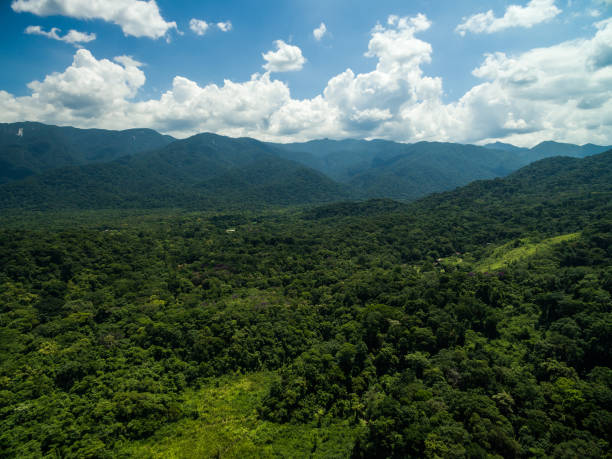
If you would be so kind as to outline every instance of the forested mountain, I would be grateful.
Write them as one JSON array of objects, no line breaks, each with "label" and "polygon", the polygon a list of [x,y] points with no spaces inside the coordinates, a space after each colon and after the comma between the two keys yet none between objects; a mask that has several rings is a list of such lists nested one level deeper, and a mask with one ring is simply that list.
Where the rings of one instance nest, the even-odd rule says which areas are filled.
[{"label": "forested mountain", "polygon": [[358,198],[384,197],[411,200],[433,192],[448,190],[477,180],[504,176],[534,161],[551,156],[570,156],[581,157],[603,152],[610,148],[589,144],[581,146],[551,142],[544,142],[531,149],[525,149],[502,143],[489,144],[484,147],[438,142],[421,142],[413,144],[403,144],[381,140],[351,140],[335,141],[327,139],[302,143],[286,144],[272,144],[282,156],[299,162],[317,170],[342,183],[349,184]]},{"label": "forested mountain", "polygon": [[330,201],[348,197],[344,189],[320,173],[276,156],[263,144],[252,139],[235,139],[209,134],[200,134],[184,140],[175,141],[160,149],[125,157],[106,163],[60,168],[32,177],[0,186],[0,208],[131,208],[176,207],[205,209],[256,206],[266,204],[293,204]]},{"label": "forested mountain", "polygon": [[[612,444],[612,198],[612,150],[583,159],[548,157],[503,178],[481,181],[411,203],[379,200],[260,212],[107,211],[1,215],[0,232],[0,457],[389,457],[393,458],[450,457],[560,457],[609,458]],[[251,141],[201,136],[159,150],[146,176],[182,178],[194,188],[248,183],[257,189],[270,183],[264,171],[291,165],[297,173],[305,169],[266,155],[266,147]],[[206,168],[221,171],[202,183],[197,180]],[[136,156],[118,163],[137,164],[145,158]]]},{"label": "forested mountain", "polygon": [[284,144],[269,144],[277,149],[279,155],[309,166],[340,182],[347,182],[356,174],[369,169],[375,160],[386,160],[406,153],[407,145],[390,141],[380,140],[369,141],[350,139],[338,141],[334,140],[324,139],[302,143]]},{"label": "forested mountain", "polygon": [[71,127],[61,127],[31,122],[20,122],[8,124],[0,124],[0,183],[15,180],[61,167],[107,162],[125,155],[130,155],[162,147],[173,141],[172,137],[160,134],[152,129],[131,129],[123,131],[114,131],[98,129],[79,129]]},{"label": "forested mountain", "polygon": [[[117,131],[50,126],[38,123],[0,124],[0,208],[80,208],[157,207],[222,208],[238,200],[244,207],[254,202],[281,205],[348,199],[386,198],[412,200],[434,192],[449,190],[478,180],[504,176],[535,160],[550,156],[567,156],[582,157],[601,152],[608,148],[589,144],[580,146],[546,141],[529,150],[498,142],[482,147],[449,143],[429,142],[405,144],[382,140],[317,140],[303,143],[283,144],[264,143],[248,138],[236,139],[210,134],[201,134],[179,141],[146,128]],[[306,166],[298,169],[296,163]]]},{"label": "forested mountain", "polygon": [[611,149],[612,146],[601,146],[592,144],[578,145],[549,141],[545,141],[529,149],[525,148],[520,148],[512,145],[499,142],[485,145],[486,148],[507,151],[515,152],[522,162],[526,164],[545,158],[553,156],[565,156],[582,158],[588,156],[604,152]]},{"label": "forested mountain", "polygon": [[545,141],[530,149],[532,154],[530,158],[532,161],[552,156],[563,156],[578,157],[580,158],[595,154],[601,153],[610,149],[612,146],[600,146],[592,144],[587,144],[580,146],[571,144],[554,142],[555,141]]},{"label": "forested mountain", "polygon": [[491,143],[483,145],[485,148],[492,149],[507,151],[520,152],[528,149],[518,147],[514,145],[506,143],[500,142],[494,142],[496,143]]},{"label": "forested mountain", "polygon": [[453,189],[479,179],[487,179],[506,175],[523,165],[513,153],[486,149],[481,147],[448,143],[422,142],[407,146],[404,154],[387,159],[377,158],[373,160],[370,168],[353,176],[348,183],[368,197],[386,197],[411,200],[435,192]]}]

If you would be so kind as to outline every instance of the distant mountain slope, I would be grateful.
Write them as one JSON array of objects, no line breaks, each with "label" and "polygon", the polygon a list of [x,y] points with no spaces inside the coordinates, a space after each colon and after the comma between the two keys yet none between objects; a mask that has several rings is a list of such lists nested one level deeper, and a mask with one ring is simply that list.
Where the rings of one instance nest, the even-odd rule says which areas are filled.
[{"label": "distant mountain slope", "polygon": [[350,185],[360,198],[386,197],[396,199],[414,199],[432,192],[447,190],[466,184],[474,180],[505,175],[526,163],[514,152],[468,145],[434,142],[421,142],[414,144],[405,144],[382,140],[363,141],[359,140],[334,141],[326,139],[322,140],[293,144],[272,144],[280,156],[297,161],[316,169],[336,180]]},{"label": "distant mountain slope", "polygon": [[356,175],[348,183],[368,197],[389,197],[397,199],[413,199],[435,192],[452,189],[475,180],[503,176],[517,169],[521,164],[514,153],[495,150],[489,150],[482,147],[448,143],[422,142],[409,146],[402,155],[387,160],[375,159],[368,170]]},{"label": "distant mountain slope", "polygon": [[429,218],[432,227],[443,226],[456,236],[484,243],[492,239],[499,240],[518,237],[527,230],[536,230],[542,233],[563,234],[577,231],[593,222],[608,218],[612,215],[612,150],[584,158],[553,157],[544,159],[529,165],[502,179],[477,181],[456,190],[432,195],[413,203],[409,212],[416,218]]},{"label": "distant mountain slope", "polygon": [[448,190],[478,180],[504,176],[534,161],[547,157],[561,155],[580,157],[602,152],[610,148],[589,144],[581,146],[551,142],[544,142],[530,150],[498,142],[483,147],[450,143],[432,142],[421,142],[413,144],[404,144],[382,140],[347,140],[337,141],[325,139],[303,143],[283,144],[271,144],[280,156],[294,160],[320,171],[336,180],[350,185],[358,197],[365,198],[382,197],[412,200],[433,192]]},{"label": "distant mountain slope", "polygon": [[527,149],[519,147],[516,146],[511,144],[500,142],[496,142],[494,143],[490,143],[482,146],[486,147],[485,148],[498,150],[509,151],[519,152]]},{"label": "distant mountain slope", "polygon": [[63,167],[111,161],[125,155],[130,155],[162,147],[173,141],[172,137],[160,134],[152,129],[132,129],[121,131],[115,131],[96,129],[79,129],[71,127],[60,127],[31,122],[19,122],[21,123],[0,124],[0,183],[21,179],[27,176]]},{"label": "distant mountain slope", "polygon": [[582,158],[588,156],[604,152],[611,149],[612,146],[600,146],[592,144],[586,144],[581,146],[570,144],[551,141],[545,141],[530,149],[530,154],[529,156],[530,162],[552,156],[566,156]]},{"label": "distant mountain slope", "polygon": [[404,154],[411,145],[382,140],[370,140],[372,141],[350,139],[335,141],[337,140],[322,139],[302,143],[282,144],[268,144],[276,149],[279,156],[296,161],[320,171],[335,180],[347,182],[354,176],[369,169],[374,160],[384,160]]},{"label": "distant mountain slope", "polygon": [[184,140],[176,141],[157,150],[124,157],[112,162],[62,168],[0,186],[0,208],[74,208],[163,207],[207,208],[253,206],[268,204],[276,205],[326,202],[349,197],[345,189],[320,173],[272,154],[266,145],[252,139],[233,139],[212,134],[200,134]]},{"label": "distant mountain slope", "polygon": [[[315,207],[304,211],[303,220],[341,220],[345,228],[364,227],[364,215],[375,216],[376,224],[383,229],[375,238],[391,241],[399,241],[409,247],[439,247],[426,255],[432,258],[455,256],[457,251],[486,251],[490,244],[500,244],[534,235],[553,237],[579,232],[595,224],[608,225],[605,231],[609,232],[612,215],[612,150],[582,159],[562,157],[547,158],[525,167],[505,178],[478,181],[454,190],[430,195],[414,202],[395,206],[387,201],[375,200],[358,203],[338,203]],[[419,260],[424,253],[408,251],[403,256],[406,261]],[[612,245],[602,239],[601,247],[612,255]]]},{"label": "distant mountain slope", "polygon": [[343,183],[349,184],[360,198],[386,197],[396,199],[414,199],[432,192],[447,190],[466,184],[474,180],[502,176],[521,167],[526,162],[514,152],[468,145],[434,142],[421,142],[413,144],[405,144],[382,140],[363,141],[357,140],[334,141],[324,140],[293,144],[272,144],[281,156],[300,162],[318,170]]},{"label": "distant mountain slope", "polygon": [[65,207],[136,206],[221,206],[266,202],[278,204],[324,202],[338,198],[351,199],[387,198],[405,200],[414,200],[431,193],[454,189],[474,181],[505,176],[535,160],[554,155],[584,157],[609,148],[588,144],[581,146],[546,141],[529,150],[498,142],[485,147],[439,142],[399,143],[383,140],[316,140],[302,143],[284,144],[263,143],[249,138],[236,139],[204,133],[179,141],[146,128],[117,131],[50,126],[38,123],[0,124],[0,185],[9,182],[15,186],[1,187],[0,207],[39,206]]},{"label": "distant mountain slope", "polygon": [[581,158],[592,155],[601,153],[611,149],[612,146],[602,146],[591,144],[577,145],[552,141],[544,141],[531,148],[522,148],[509,144],[498,142],[485,145],[486,148],[500,150],[515,152],[520,157],[522,162],[526,164],[549,157],[556,156],[564,156]]}]

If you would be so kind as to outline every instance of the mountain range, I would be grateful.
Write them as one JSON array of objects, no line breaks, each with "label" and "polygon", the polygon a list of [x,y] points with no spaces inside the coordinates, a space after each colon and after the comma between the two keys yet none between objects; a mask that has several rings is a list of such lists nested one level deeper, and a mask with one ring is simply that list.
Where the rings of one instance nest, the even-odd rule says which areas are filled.
[{"label": "mountain range", "polygon": [[114,131],[51,126],[37,123],[0,124],[0,208],[56,209],[61,208],[124,208],[177,207],[206,209],[318,203],[345,200],[380,198],[411,200],[433,193],[452,189],[479,180],[505,176],[536,160],[560,155],[580,158],[605,151],[611,148],[589,144],[581,146],[546,141],[530,149],[499,143],[482,146],[435,142],[405,144],[382,140],[321,140],[289,144],[267,143],[248,138],[232,138],[206,133],[178,140],[149,129]]}]

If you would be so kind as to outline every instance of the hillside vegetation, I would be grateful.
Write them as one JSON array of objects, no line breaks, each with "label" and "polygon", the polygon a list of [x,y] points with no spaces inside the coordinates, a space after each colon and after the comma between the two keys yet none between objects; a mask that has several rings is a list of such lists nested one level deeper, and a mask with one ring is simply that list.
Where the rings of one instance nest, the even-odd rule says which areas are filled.
[{"label": "hillside vegetation", "polygon": [[484,147],[451,143],[425,142],[405,144],[382,140],[317,140],[305,143],[285,144],[264,143],[250,138],[232,138],[206,133],[179,140],[145,129],[117,131],[50,126],[38,123],[0,124],[0,210],[26,209],[30,210],[179,208],[195,210],[247,210],[353,200],[381,198],[411,201],[434,192],[451,190],[477,180],[503,177],[539,158],[560,155],[581,157],[603,152],[609,148],[589,144],[582,146],[545,142],[529,150],[499,143]]},{"label": "hillside vegetation", "polygon": [[[408,204],[385,200],[261,211],[97,211],[2,215],[0,234],[0,455],[4,457],[218,456],[223,457],[570,457],[611,458],[612,400],[612,151],[583,159],[557,158],[541,160],[503,179],[487,180]],[[173,155],[159,154],[162,165],[196,186],[205,186],[189,178],[199,160],[192,161],[189,144],[170,144]],[[491,259],[504,264],[503,269],[481,270]],[[212,146],[205,165],[221,164]],[[255,173],[248,175],[254,188],[264,183]],[[235,152],[260,157],[257,144],[249,152]],[[443,263],[453,257],[462,257],[462,263]],[[527,257],[512,251],[523,247]]]},{"label": "hillside vegetation", "polygon": [[60,127],[31,122],[21,122],[9,124],[0,123],[0,183],[17,180],[58,168],[111,161],[123,156],[139,153],[160,148],[173,141],[172,137],[160,134],[150,129],[132,129],[121,131],[114,131],[98,129],[80,129],[69,127]]},{"label": "hillside vegetation", "polygon": [[144,208],[177,207],[208,210],[234,208],[248,209],[273,205],[283,205],[327,202],[347,197],[346,189],[320,173],[274,155],[261,143],[251,139],[232,139],[211,134],[203,134],[184,140],[176,141],[158,150],[126,157],[107,163],[55,169],[42,174],[0,186],[0,208],[55,209]]}]

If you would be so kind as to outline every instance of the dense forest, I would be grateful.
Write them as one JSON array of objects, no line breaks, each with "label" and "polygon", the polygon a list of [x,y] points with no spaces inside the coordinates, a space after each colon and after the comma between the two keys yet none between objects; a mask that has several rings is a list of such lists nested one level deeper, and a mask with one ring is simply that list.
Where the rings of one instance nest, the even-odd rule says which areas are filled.
[{"label": "dense forest", "polygon": [[4,214],[0,222],[0,456],[6,457],[421,457],[436,458],[459,457],[612,457],[612,151],[583,159],[546,158],[502,179],[486,180],[410,203],[381,200],[225,212],[170,209],[73,211]]}]

